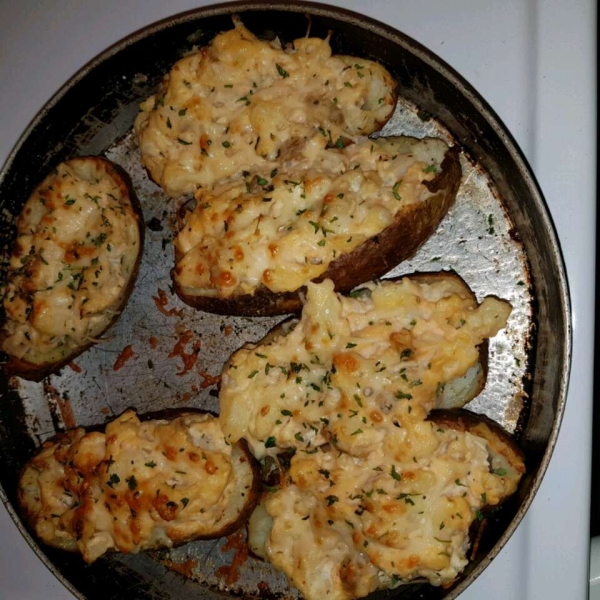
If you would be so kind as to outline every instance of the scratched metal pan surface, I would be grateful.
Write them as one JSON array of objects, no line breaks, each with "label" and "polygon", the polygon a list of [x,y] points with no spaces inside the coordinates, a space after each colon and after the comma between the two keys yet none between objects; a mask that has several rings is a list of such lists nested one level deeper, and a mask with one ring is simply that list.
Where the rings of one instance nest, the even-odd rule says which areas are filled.
[{"label": "scratched metal pan surface", "polygon": [[[509,133],[478,93],[445,63],[410,38],[386,26],[350,12],[317,4],[263,2],[222,5],[182,14],[142,30],[107,50],[76,74],[46,105],[17,143],[0,176],[0,241],[4,260],[12,244],[15,217],[35,185],[59,162],[77,155],[103,154],[129,171],[142,204],[147,225],[146,245],[137,285],[120,320],[98,345],[77,359],[77,364],[39,383],[3,378],[0,384],[0,495],[26,538],[44,562],[78,598],[145,598],[298,597],[283,577],[267,565],[249,558],[241,567],[237,581],[228,583],[219,567],[231,564],[233,551],[223,549],[226,540],[196,542],[168,551],[128,556],[115,555],[86,566],[79,557],[37,545],[20,522],[15,507],[16,485],[20,468],[42,441],[69,426],[99,424],[132,406],[143,412],[188,406],[218,410],[215,379],[229,354],[247,341],[260,339],[280,318],[251,319],[210,315],[186,307],[171,293],[169,271],[173,263],[172,237],[176,202],[170,201],[145,175],[131,128],[140,102],[154,91],[162,76],[178,58],[232,26],[231,15],[237,12],[252,31],[263,37],[290,41],[306,34],[308,12],[311,16],[311,35],[324,36],[331,30],[333,51],[378,60],[388,68],[400,83],[400,98],[394,115],[381,134],[437,135],[462,147],[463,178],[457,201],[435,235],[410,259],[390,274],[453,269],[461,275],[480,298],[491,293],[509,300],[514,308],[507,329],[490,342],[489,375],[485,391],[468,406],[490,416],[518,437],[527,457],[528,472],[517,495],[491,519],[474,560],[454,587],[445,590],[418,583],[400,587],[388,596],[400,598],[455,598],[489,564],[519,523],[540,484],[555,443],[564,406],[570,363],[571,333],[568,289],[559,246],[545,203],[523,157]],[[130,344],[135,354],[117,372],[112,368],[122,349]]]}]

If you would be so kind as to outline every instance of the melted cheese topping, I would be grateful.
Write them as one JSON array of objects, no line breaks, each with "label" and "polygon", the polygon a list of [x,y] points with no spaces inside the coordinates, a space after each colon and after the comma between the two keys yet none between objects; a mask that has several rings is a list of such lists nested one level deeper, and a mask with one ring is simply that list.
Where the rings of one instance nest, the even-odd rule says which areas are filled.
[{"label": "melted cheese topping", "polygon": [[326,598],[345,600],[364,596],[377,589],[423,577],[436,586],[453,582],[467,564],[468,536],[469,528],[484,505],[495,505],[503,498],[514,492],[523,469],[496,468],[492,471],[489,463],[491,451],[484,439],[468,433],[440,427],[433,422],[423,422],[405,432],[402,444],[413,456],[396,456],[382,447],[361,459],[337,450],[320,450],[311,456],[302,450],[294,456],[286,482],[280,490],[269,495],[263,505],[273,522],[263,550],[269,560],[286,574],[307,600]]},{"label": "melted cheese topping", "polygon": [[3,303],[8,318],[4,328],[3,350],[11,355],[34,363],[57,362],[101,333],[114,316],[128,283],[140,250],[138,223],[125,186],[104,161],[90,158],[79,158],[63,163],[36,188],[22,210],[17,222],[18,236],[12,253]]},{"label": "melted cheese topping", "polygon": [[217,420],[209,414],[189,414],[170,421],[159,420],[140,422],[133,411],[128,411],[107,425],[105,433],[86,433],[82,428],[65,433],[58,443],[48,445],[26,468],[20,484],[26,509],[34,519],[36,533],[46,542],[66,548],[79,549],[87,562],[92,562],[107,551],[134,552],[159,546],[170,547],[175,543],[210,532],[223,517],[234,492],[235,486],[230,446],[225,442]]},{"label": "melted cheese topping", "polygon": [[221,420],[224,433],[231,442],[245,437],[257,457],[278,453],[278,448],[301,447],[309,450],[334,438],[337,447],[356,456],[365,456],[385,443],[396,449],[406,428],[422,420],[435,405],[445,384],[465,374],[479,359],[478,345],[504,327],[511,309],[508,303],[489,296],[479,306],[462,283],[450,276],[431,283],[421,283],[408,277],[396,282],[368,283],[350,298],[335,294],[330,280],[308,286],[308,294],[300,322],[287,334],[265,344],[248,345],[234,354],[224,369],[220,394]]},{"label": "melted cheese topping", "polygon": [[154,180],[172,196],[194,194],[199,187],[209,187],[221,179],[238,175],[243,170],[264,169],[291,145],[312,137],[322,128],[335,144],[341,138],[371,133],[390,116],[394,105],[395,83],[383,67],[371,61],[344,56],[332,56],[328,39],[300,38],[283,50],[278,40],[270,43],[258,39],[237,21],[234,29],[218,35],[209,45],[177,62],[165,78],[159,92],[144,102],[135,124],[144,163]]},{"label": "melted cheese topping", "polygon": [[426,578],[435,585],[451,583],[467,563],[468,529],[483,505],[493,505],[514,491],[524,467],[519,457],[514,467],[497,448],[492,451],[485,437],[437,425],[424,419],[437,404],[445,384],[466,374],[479,360],[478,345],[504,327],[511,310],[509,303],[489,297],[479,306],[464,284],[451,276],[428,282],[405,278],[397,282],[368,283],[349,298],[336,295],[331,281],[310,285],[301,319],[289,332],[235,352],[224,371],[220,396],[222,429],[229,440],[247,439],[257,457],[277,454],[289,447],[296,452],[283,485],[263,503],[270,518],[270,531],[264,543],[264,554],[277,568],[281,569],[308,600],[327,598],[343,600],[363,596],[376,589],[416,578]]},{"label": "melted cheese topping", "polygon": [[173,276],[185,295],[207,295],[223,297],[252,293],[261,285],[276,293],[296,290],[309,281],[323,274],[336,258],[353,250],[394,223],[396,215],[409,205],[425,201],[433,195],[425,184],[437,176],[448,146],[440,139],[388,138],[363,141],[340,150],[326,149],[327,137],[321,136],[303,148],[294,166],[256,175],[247,172],[247,177],[219,186],[211,191],[198,191],[196,209],[187,213],[184,224],[175,242],[178,259]]}]

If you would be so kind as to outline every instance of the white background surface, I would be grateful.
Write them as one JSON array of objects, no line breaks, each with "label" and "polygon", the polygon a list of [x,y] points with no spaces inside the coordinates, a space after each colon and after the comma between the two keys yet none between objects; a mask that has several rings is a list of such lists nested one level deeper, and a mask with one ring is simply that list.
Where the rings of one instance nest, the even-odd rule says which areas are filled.
[{"label": "white background surface", "polygon": [[[390,24],[429,47],[466,77],[494,108],[517,140],[531,164],[549,204],[561,240],[571,286],[574,324],[574,356],[569,399],[558,444],[546,477],[532,507],[512,539],[486,572],[461,596],[461,600],[549,599],[575,599],[587,597],[589,486],[592,406],[592,366],[595,212],[595,42],[596,6],[594,0],[452,0],[330,0],[331,4],[344,6]],[[0,0],[0,80],[3,84],[0,117],[0,164],[4,160],[24,128],[47,99],[82,65],[111,44],[148,23],[209,2],[186,0],[78,0],[24,0],[11,2]],[[73,599],[71,595],[42,565],[15,528],[4,508],[0,505],[0,597],[7,600]]]}]

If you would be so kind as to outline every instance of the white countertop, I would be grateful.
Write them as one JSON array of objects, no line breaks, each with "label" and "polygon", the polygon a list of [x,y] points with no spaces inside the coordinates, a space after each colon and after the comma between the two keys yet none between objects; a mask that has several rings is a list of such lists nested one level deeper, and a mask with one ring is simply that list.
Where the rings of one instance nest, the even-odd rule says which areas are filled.
[{"label": "white countertop", "polygon": [[[346,7],[391,25],[418,40],[457,69],[491,104],[517,140],[533,168],[550,207],[563,248],[572,295],[574,334],[573,366],[567,408],[555,453],[536,499],[514,536],[484,574],[460,598],[489,600],[554,598],[585,599],[588,585],[589,502],[592,402],[595,227],[595,76],[595,45],[596,3],[591,0],[507,0],[501,3],[494,0],[332,0],[328,3]],[[91,58],[133,30],[176,13],[210,3],[199,0],[79,0],[75,3],[56,0],[10,2],[2,0],[0,4],[0,79],[3,83],[0,117],[0,162],[4,161],[23,129],[61,84]],[[4,509],[0,506],[0,597],[9,600],[72,600],[73,596],[49,573],[20,535]]]}]

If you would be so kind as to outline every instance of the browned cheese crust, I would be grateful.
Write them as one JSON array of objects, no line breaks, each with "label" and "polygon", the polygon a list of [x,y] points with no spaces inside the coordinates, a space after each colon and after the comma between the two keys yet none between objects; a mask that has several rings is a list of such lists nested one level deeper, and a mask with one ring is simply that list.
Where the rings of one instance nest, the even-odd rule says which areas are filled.
[{"label": "browned cheese crust", "polygon": [[[347,292],[366,281],[379,278],[399,263],[413,256],[418,249],[434,232],[454,202],[461,179],[461,171],[458,146],[449,149],[441,165],[442,170],[436,178],[423,184],[434,194],[423,202],[408,205],[397,214],[394,223],[374,237],[370,238],[350,253],[342,255],[331,263],[328,268],[315,282],[330,279],[334,282],[336,291]],[[269,316],[297,312],[302,308],[302,296],[305,292],[305,286],[293,292],[274,293],[263,285],[259,286],[254,293],[227,297],[192,296],[185,294],[174,277],[174,287],[177,294],[186,304],[200,310],[225,315],[258,316]]]},{"label": "browned cheese crust", "polygon": [[[94,474],[84,466],[77,465],[86,482],[79,484],[70,470],[64,484],[72,489],[72,493],[80,494],[82,505],[70,518],[79,537],[88,532],[88,545],[81,549],[70,535],[49,535],[47,507],[41,500],[43,493],[47,503],[50,480],[44,477],[44,465],[48,465],[53,459],[46,453],[51,449],[55,457],[64,461],[72,452],[71,447],[75,444],[79,448],[76,461],[87,460],[90,444],[82,447],[81,440],[84,435],[103,434],[106,426],[96,426],[85,429],[75,429],[58,434],[46,442],[41,450],[23,467],[17,492],[18,504],[23,520],[36,536],[53,547],[73,552],[82,552],[87,563],[99,558],[93,549],[93,538],[89,540],[89,503],[93,494],[97,495],[99,482],[93,483]],[[175,525],[168,530],[168,547],[174,547],[195,540],[219,538],[235,532],[246,522],[259,500],[261,488],[260,466],[251,453],[246,442],[242,440],[231,447],[231,463],[235,485],[219,518],[211,526],[197,525],[195,534],[185,535],[186,524]],[[113,496],[114,507],[125,501],[127,510],[136,508],[130,513],[134,520],[145,510],[158,511],[163,521],[155,514],[156,527],[168,527],[172,519],[178,519],[193,507],[194,498],[186,499],[182,509],[169,508],[174,502],[162,506],[153,501],[149,509],[143,509],[146,484],[138,473],[137,490],[144,490],[138,499],[129,480],[116,478],[116,482],[109,491]],[[209,414],[205,410],[187,409],[173,409],[145,414],[139,417],[141,424],[157,420],[173,422],[177,419],[193,416],[204,417]],[[153,541],[139,539],[129,551],[149,550],[167,547],[164,541],[166,536],[154,536]],[[120,463],[118,454],[111,454],[105,475],[103,470],[106,460],[98,464],[100,480],[108,479],[110,475]],[[185,452],[194,452],[199,447],[190,443]],[[131,418],[131,411],[126,411],[118,420]],[[118,530],[125,531],[120,524],[112,535],[119,536]],[[131,440],[124,450],[131,452]],[[111,553],[117,551],[114,546],[105,551]],[[150,459],[141,454],[142,462]],[[116,500],[117,489],[122,501]],[[115,430],[111,430],[113,435],[122,435]],[[199,446],[203,448],[206,441],[201,441]],[[201,469],[206,470],[206,465],[199,464]],[[136,535],[133,521],[130,526]],[[125,494],[119,487],[125,486]],[[149,517],[145,514],[142,523]],[[180,460],[173,455],[172,460]],[[193,513],[187,517],[194,519]],[[132,544],[127,541],[119,543]]]},{"label": "browned cheese crust", "polygon": [[[110,309],[115,312],[103,329],[96,337],[104,334],[119,318],[128,301],[136,282],[143,250],[144,238],[144,223],[142,209],[129,176],[121,167],[105,158],[97,156],[87,156],[73,159],[68,162],[75,162],[79,163],[88,162],[103,176],[111,179],[118,188],[124,200],[129,202],[133,210],[132,215],[136,222],[139,238],[137,256],[126,285],[117,304]],[[75,349],[63,358],[57,361],[42,363],[35,363],[9,354],[7,362],[3,366],[3,370],[6,375],[15,375],[33,381],[39,381],[65,366],[96,343],[95,341],[91,340]],[[4,326],[0,331],[0,349],[8,334]]]}]

